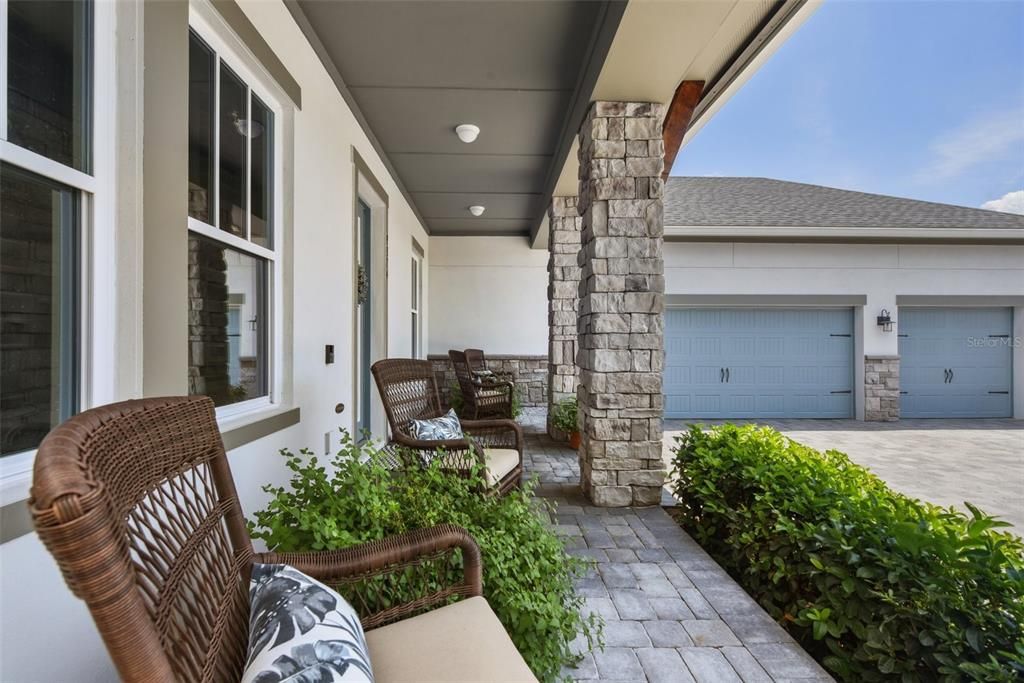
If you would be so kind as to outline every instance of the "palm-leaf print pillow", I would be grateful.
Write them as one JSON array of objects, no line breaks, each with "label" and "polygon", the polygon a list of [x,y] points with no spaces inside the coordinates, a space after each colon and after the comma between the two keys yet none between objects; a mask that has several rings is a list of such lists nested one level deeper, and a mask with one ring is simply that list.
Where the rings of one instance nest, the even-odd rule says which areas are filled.
[{"label": "palm-leaf print pillow", "polygon": [[450,409],[447,414],[437,418],[422,420],[415,419],[410,422],[410,430],[413,437],[420,440],[433,441],[438,441],[462,439],[464,435],[459,419],[454,410]]},{"label": "palm-leaf print pillow", "polygon": [[358,616],[346,600],[329,587],[289,566],[280,564],[254,564],[250,587],[251,614],[247,665],[242,678],[242,683],[282,683],[286,681],[298,683],[372,683],[373,679],[367,645]]}]

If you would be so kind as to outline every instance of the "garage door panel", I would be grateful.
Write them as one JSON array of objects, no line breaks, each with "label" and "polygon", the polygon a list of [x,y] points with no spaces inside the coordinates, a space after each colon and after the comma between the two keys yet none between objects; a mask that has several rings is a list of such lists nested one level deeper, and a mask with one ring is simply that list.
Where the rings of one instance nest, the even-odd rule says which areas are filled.
[{"label": "garage door panel", "polygon": [[[665,374],[666,417],[736,418],[751,417],[851,417],[852,402],[849,396],[833,399],[831,391],[852,389],[852,311],[848,309],[717,309],[717,313],[708,310],[670,309],[665,315],[667,367],[691,367],[693,382],[685,382],[680,374]],[[703,328],[687,327],[693,321],[703,321]],[[689,346],[676,340],[690,339]],[[689,403],[679,399],[684,396],[691,397]],[[722,368],[728,368],[728,374],[723,376]],[[678,350],[690,348],[689,354]]]},{"label": "garage door panel", "polygon": [[934,308],[924,309],[902,308],[899,315],[901,370],[901,413],[903,417],[1012,417],[1012,350],[1009,344],[1001,344],[997,341],[1012,332],[1012,310],[1008,308]]}]

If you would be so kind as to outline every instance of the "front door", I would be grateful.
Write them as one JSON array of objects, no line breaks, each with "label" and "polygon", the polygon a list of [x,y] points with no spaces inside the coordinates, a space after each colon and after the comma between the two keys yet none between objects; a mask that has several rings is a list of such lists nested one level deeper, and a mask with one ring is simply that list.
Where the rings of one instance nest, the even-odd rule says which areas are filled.
[{"label": "front door", "polygon": [[356,428],[360,436],[368,434],[371,428],[371,378],[370,367],[372,360],[371,342],[373,318],[372,314],[373,294],[371,286],[372,280],[372,264],[371,235],[372,217],[371,208],[360,199],[358,203],[357,230],[357,299],[358,303],[357,322],[358,329],[357,346],[358,361],[357,370],[358,377],[357,422]]}]

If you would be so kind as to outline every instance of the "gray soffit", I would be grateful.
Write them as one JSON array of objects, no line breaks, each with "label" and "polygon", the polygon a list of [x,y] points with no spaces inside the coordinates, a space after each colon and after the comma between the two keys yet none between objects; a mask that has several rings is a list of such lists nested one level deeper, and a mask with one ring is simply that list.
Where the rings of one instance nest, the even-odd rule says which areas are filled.
[{"label": "gray soffit", "polygon": [[[489,235],[527,235],[540,218],[579,124],[626,2],[499,0],[489,2],[413,1],[353,1],[286,0],[290,10],[430,234]],[[474,123],[482,129],[478,140],[470,145],[459,141],[453,130],[460,123]],[[488,210],[478,220],[469,214],[468,205],[481,204]]]},{"label": "gray soffit", "polygon": [[1024,230],[1024,216],[999,212],[764,178],[734,177],[669,177],[665,189],[665,228],[706,226],[735,227],[842,228]]}]

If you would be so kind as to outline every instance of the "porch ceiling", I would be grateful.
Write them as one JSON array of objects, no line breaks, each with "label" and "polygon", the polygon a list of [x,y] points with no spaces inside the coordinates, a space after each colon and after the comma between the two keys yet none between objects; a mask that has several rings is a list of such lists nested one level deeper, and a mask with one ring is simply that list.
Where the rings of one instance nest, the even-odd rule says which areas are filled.
[{"label": "porch ceiling", "polygon": [[[545,200],[569,150],[626,3],[620,2],[500,0],[474,3],[427,0],[399,2],[297,0],[288,5],[340,88],[360,117],[433,235],[529,235],[544,211]],[[482,129],[477,142],[464,145],[453,133],[459,123],[474,123]],[[487,211],[477,219],[468,214],[468,205],[483,204]]]}]

